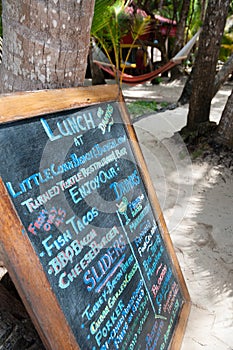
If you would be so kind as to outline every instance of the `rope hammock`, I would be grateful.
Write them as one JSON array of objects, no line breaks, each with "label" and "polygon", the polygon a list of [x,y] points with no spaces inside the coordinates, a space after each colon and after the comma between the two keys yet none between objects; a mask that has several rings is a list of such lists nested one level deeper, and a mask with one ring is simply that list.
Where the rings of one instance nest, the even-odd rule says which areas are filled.
[{"label": "rope hammock", "polygon": [[170,60],[167,63],[153,71],[137,76],[130,75],[122,72],[116,69],[114,65],[105,61],[92,60],[97,64],[100,68],[115,78],[117,77],[119,80],[129,85],[135,85],[144,83],[152,80],[159,75],[169,70],[178,64],[182,62],[182,60],[186,59],[191,50],[195,43],[200,33],[201,29],[200,29],[176,55]]}]

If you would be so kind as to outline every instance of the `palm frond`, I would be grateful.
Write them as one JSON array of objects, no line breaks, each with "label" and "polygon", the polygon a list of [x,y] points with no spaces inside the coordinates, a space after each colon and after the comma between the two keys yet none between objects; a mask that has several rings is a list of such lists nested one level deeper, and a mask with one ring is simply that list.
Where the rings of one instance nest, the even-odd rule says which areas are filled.
[{"label": "palm frond", "polygon": [[97,41],[102,47],[108,57],[110,58],[109,52],[112,50],[114,51],[115,61],[116,66],[118,66],[118,59],[119,47],[120,39],[122,35],[122,31],[125,26],[120,25],[120,20],[124,11],[125,7],[125,1],[121,0],[114,1],[112,0],[96,0],[94,14],[91,31],[91,34]]},{"label": "palm frond", "polygon": [[148,34],[151,30],[151,18],[150,16],[144,17],[136,15],[134,18],[133,24],[131,28],[131,32],[134,40],[137,40],[137,38],[143,35]]},{"label": "palm frond", "polygon": [[[94,14],[91,31],[91,35],[95,38],[96,43],[100,45],[108,58],[111,64],[115,66],[118,71],[120,63],[119,61],[120,45],[121,40],[127,33],[131,32],[133,37],[133,42],[132,46],[140,36],[145,34],[149,32],[150,28],[150,17],[143,17],[139,15],[133,16],[125,11],[130,2],[130,0],[127,1],[123,0],[96,0]],[[110,51],[114,53],[114,58],[115,62],[112,62]],[[130,55],[130,49],[129,52]]]},{"label": "palm frond", "polygon": [[91,34],[93,35],[104,29],[109,22],[110,17],[112,16],[111,11],[111,6],[116,2],[113,0],[96,0],[95,3],[94,14],[92,22]]}]

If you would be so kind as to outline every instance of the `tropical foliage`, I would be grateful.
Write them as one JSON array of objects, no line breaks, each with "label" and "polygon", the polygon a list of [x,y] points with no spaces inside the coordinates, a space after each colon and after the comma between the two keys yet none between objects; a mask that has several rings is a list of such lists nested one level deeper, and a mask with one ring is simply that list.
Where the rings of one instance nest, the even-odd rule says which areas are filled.
[{"label": "tropical foliage", "polygon": [[[132,16],[125,11],[128,6],[130,1],[119,0],[115,1],[107,0],[96,0],[91,32],[92,36],[102,48],[112,65],[114,67],[118,70],[120,66],[120,44],[121,38],[129,32],[131,32],[133,38],[132,47],[140,36],[148,32],[150,25],[150,16],[144,17],[137,15]],[[128,58],[130,56],[131,50],[129,50],[125,62]]]},{"label": "tropical foliage", "polygon": [[223,62],[225,62],[229,56],[233,53],[233,33],[226,33],[223,37],[221,46],[219,59]]}]

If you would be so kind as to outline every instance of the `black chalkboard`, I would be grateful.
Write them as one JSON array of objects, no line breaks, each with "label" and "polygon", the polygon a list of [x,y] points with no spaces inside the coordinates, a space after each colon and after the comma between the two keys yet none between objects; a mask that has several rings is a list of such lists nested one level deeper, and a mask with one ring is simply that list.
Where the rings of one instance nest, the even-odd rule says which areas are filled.
[{"label": "black chalkboard", "polygon": [[122,117],[121,107],[118,100],[89,106],[6,123],[0,125],[1,168],[0,174],[30,241],[39,259],[45,274],[81,350],[112,349],[149,349],[169,349],[185,301],[181,286],[163,234],[163,230],[149,197],[148,189],[145,185],[143,172],[137,160],[127,126]]}]

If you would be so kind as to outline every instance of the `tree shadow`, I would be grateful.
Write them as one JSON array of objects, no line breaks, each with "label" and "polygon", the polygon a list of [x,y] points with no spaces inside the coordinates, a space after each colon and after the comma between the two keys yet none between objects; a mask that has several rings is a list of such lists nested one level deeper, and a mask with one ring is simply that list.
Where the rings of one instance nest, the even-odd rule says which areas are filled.
[{"label": "tree shadow", "polygon": [[152,121],[159,116],[155,115],[136,123],[135,128],[165,219],[191,298],[193,305],[188,329],[185,336],[184,349],[189,348],[196,349],[195,344],[209,346],[209,348],[230,349],[232,339],[233,321],[233,227],[232,215],[233,191],[232,169],[227,168],[222,162],[223,158],[209,153],[205,159],[197,157],[195,161],[191,159],[186,147],[180,138],[176,136],[160,139],[153,125],[159,125],[160,120]]}]

